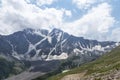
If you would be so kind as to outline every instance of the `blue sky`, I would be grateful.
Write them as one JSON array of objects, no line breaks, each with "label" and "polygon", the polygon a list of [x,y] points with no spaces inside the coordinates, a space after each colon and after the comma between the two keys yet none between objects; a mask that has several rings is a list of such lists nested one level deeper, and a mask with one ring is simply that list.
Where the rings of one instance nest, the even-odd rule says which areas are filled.
[{"label": "blue sky", "polygon": [[57,28],[61,29],[66,32],[73,35],[83,37],[90,39],[96,39],[102,41],[110,40],[111,41],[120,41],[120,36],[119,38],[120,32],[120,0],[18,0],[0,0],[0,34],[5,35],[11,34],[17,31],[18,31],[22,30],[26,28],[41,29],[41,28],[50,30],[52,28]]}]

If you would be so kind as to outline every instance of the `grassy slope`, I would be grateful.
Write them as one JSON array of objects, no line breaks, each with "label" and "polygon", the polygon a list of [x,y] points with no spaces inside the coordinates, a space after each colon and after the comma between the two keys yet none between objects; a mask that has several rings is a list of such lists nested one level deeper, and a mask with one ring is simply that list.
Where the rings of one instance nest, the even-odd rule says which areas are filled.
[{"label": "grassy slope", "polygon": [[59,74],[48,78],[47,80],[59,80],[65,76],[65,75],[72,74],[80,73],[86,71],[88,72],[86,72],[86,76],[89,75],[90,75],[94,73],[102,73],[109,72],[111,70],[117,70],[115,69],[119,70],[120,68],[120,46],[116,48],[109,53],[108,53],[104,55],[100,58],[99,59],[89,63],[85,64],[78,68],[72,69],[71,71],[64,73]]}]

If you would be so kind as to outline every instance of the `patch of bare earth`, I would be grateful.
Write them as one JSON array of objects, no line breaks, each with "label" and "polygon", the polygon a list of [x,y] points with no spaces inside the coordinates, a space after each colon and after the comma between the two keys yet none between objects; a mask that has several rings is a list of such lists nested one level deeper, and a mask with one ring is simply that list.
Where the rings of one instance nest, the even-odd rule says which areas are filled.
[{"label": "patch of bare earth", "polygon": [[83,76],[87,73],[86,72],[82,72],[84,73],[72,74],[68,75],[63,77],[61,80],[79,80],[83,77],[85,77]]}]

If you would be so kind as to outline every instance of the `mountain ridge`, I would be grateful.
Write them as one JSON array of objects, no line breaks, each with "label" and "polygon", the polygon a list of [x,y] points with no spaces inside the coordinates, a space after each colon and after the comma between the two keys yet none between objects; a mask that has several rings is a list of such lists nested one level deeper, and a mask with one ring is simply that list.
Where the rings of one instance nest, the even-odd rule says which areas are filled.
[{"label": "mountain ridge", "polygon": [[[91,40],[85,39],[82,37],[76,37],[72,35],[67,34],[69,33],[63,32],[63,31],[58,29],[54,29],[50,32],[47,31],[49,30],[43,30],[39,29],[39,30],[30,29],[26,29],[22,31],[19,31],[10,35],[5,36],[1,36],[0,39],[0,47],[1,45],[0,53],[9,54],[16,58],[21,60],[22,59],[33,60],[31,59],[42,60],[51,60],[55,58],[57,59],[58,58],[63,55],[64,57],[65,55],[64,59],[68,56],[73,53],[76,53],[78,51],[79,54],[84,52],[85,50],[88,53],[91,49],[91,51],[98,50],[98,52],[101,51],[101,54],[109,50],[104,50],[107,49],[111,50],[113,47],[117,46],[116,44],[118,43],[114,42],[110,42],[108,41],[102,42],[100,42],[96,40]],[[103,52],[102,49],[102,48],[104,48]],[[83,52],[79,52],[82,51],[83,49]],[[64,53],[65,53],[67,54],[64,55]],[[52,56],[53,55],[55,56]],[[37,58],[39,59],[36,59]]]},{"label": "mountain ridge", "polygon": [[[50,33],[48,30],[44,30],[38,29],[40,30],[28,29],[24,29],[26,30],[16,32],[10,35],[6,35],[6,36],[1,35],[0,40],[0,54],[1,56],[5,56],[6,59],[16,60],[21,62],[28,66],[28,71],[24,73],[24,72],[19,75],[17,75],[14,77],[12,79],[18,78],[20,79],[22,74],[23,75],[26,74],[26,76],[30,74],[32,71],[32,74],[31,75],[33,74],[37,76],[38,74],[36,75],[37,71],[39,73],[47,73],[53,71],[57,69],[60,69],[60,71],[64,71],[64,70],[73,68],[79,66],[80,66],[85,63],[92,61],[98,58],[105,53],[110,51],[114,48],[118,46],[119,44],[118,42],[108,41],[104,41],[102,42],[95,40],[84,39],[83,37],[77,37],[69,34],[63,31],[58,29],[53,29]],[[59,65],[62,65],[62,67],[59,67]],[[31,78],[33,76],[29,77]],[[52,67],[49,67],[50,66]],[[11,80],[11,77],[10,79]]]}]

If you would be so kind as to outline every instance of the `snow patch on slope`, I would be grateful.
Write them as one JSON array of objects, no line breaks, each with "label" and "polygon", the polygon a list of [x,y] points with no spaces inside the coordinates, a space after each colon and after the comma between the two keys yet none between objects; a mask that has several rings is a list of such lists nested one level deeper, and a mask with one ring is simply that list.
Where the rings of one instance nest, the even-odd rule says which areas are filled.
[{"label": "snow patch on slope", "polygon": [[34,34],[41,35],[39,36],[45,37],[47,36],[43,34],[39,31],[35,31]]},{"label": "snow patch on slope", "polygon": [[72,51],[77,55],[80,54],[78,53],[84,54],[83,51],[84,50],[80,50],[76,48]]},{"label": "snow patch on slope", "polygon": [[48,36],[47,35],[47,39],[50,44],[52,43],[52,37]]},{"label": "snow patch on slope", "polygon": [[104,47],[101,47],[101,45],[97,45],[91,49],[95,50],[104,51]]},{"label": "snow patch on slope", "polygon": [[58,60],[67,59],[68,58],[68,54],[63,52],[64,53],[62,53],[59,55],[50,55],[49,58],[46,59],[46,61],[54,60]]}]

